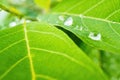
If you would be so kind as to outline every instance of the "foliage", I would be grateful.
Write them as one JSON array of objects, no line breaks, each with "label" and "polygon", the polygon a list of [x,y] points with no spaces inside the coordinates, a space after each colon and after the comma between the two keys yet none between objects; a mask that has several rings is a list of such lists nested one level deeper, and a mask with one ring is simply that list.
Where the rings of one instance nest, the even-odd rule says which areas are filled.
[{"label": "foliage", "polygon": [[119,17],[120,11],[120,0],[92,0],[92,2],[89,0],[2,0],[0,3],[1,12],[0,13],[0,80],[58,80],[120,80],[120,58],[119,60],[120,54],[120,21]]}]

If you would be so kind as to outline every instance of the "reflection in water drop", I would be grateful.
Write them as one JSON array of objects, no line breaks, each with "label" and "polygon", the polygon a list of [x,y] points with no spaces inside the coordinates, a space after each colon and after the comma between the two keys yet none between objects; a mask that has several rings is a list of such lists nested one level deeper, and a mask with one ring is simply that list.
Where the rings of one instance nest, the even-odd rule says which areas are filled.
[{"label": "reflection in water drop", "polygon": [[73,24],[73,20],[72,17],[71,17],[67,18],[67,19],[64,23],[65,26],[71,26]]},{"label": "reflection in water drop", "polygon": [[64,21],[64,17],[62,16],[57,17],[60,19],[58,20]]},{"label": "reflection in water drop", "polygon": [[100,33],[96,35],[92,32],[91,31],[88,37],[90,38],[90,39],[98,41],[101,40],[101,34]]},{"label": "reflection in water drop", "polygon": [[81,31],[83,30],[83,27],[81,26],[79,27],[78,25],[73,29]]}]

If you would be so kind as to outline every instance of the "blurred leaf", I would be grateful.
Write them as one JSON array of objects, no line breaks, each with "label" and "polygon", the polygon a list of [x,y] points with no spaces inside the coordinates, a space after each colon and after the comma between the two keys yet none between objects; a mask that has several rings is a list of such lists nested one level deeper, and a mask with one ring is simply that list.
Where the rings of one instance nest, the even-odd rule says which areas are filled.
[{"label": "blurred leaf", "polygon": [[[35,5],[33,0],[24,0],[26,1],[17,0],[13,1],[15,0],[5,0],[1,2],[2,4],[3,5],[8,9],[10,10],[12,7],[12,11],[14,11],[19,14],[20,13],[27,17],[34,18],[36,18],[37,15],[42,13],[42,10],[38,8],[39,7]],[[18,3],[18,4],[17,5],[17,3]]]},{"label": "blurred leaf", "polygon": [[37,5],[41,8],[42,8],[47,12],[48,12],[50,8],[51,0],[34,0]]},{"label": "blurred leaf", "polygon": [[111,79],[112,80],[119,80],[120,78],[120,54],[112,53],[102,51],[102,59],[101,57],[102,61],[102,67],[103,69],[106,73]]},{"label": "blurred leaf", "polygon": [[23,14],[20,12],[20,11],[13,7],[8,8],[13,12],[19,15]]},{"label": "blurred leaf", "polygon": [[82,50],[93,60],[95,64],[97,64],[100,68],[102,64],[101,63],[101,54],[99,50],[86,44],[83,42],[82,41],[79,45]]},{"label": "blurred leaf", "polygon": [[64,0],[51,0],[51,8],[53,8],[61,2]]}]

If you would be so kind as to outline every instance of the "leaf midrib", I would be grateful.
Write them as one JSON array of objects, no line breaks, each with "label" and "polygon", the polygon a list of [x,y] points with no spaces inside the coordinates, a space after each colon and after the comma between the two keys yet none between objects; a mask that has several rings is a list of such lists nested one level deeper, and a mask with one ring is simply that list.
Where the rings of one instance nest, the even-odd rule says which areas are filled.
[{"label": "leaf midrib", "polygon": [[24,23],[23,28],[24,26],[24,31],[26,44],[27,49],[28,53],[28,57],[29,59],[31,72],[32,78],[32,80],[36,80],[35,77],[35,73],[33,64],[32,57],[30,53],[31,53],[30,50],[29,42],[28,37],[27,30],[26,26],[27,28],[26,23]]},{"label": "leaf midrib", "polygon": [[117,24],[119,24],[120,26],[120,23],[118,22],[116,22],[102,18],[98,18],[89,16],[86,16],[82,14],[77,15],[79,14],[67,13],[58,12],[54,12],[49,14],[58,14],[65,15],[78,16],[78,17],[83,16],[85,18],[97,20],[110,23]]},{"label": "leaf midrib", "polygon": [[[95,8],[104,2],[105,2],[105,0],[101,0],[95,4],[93,5],[89,8],[79,14],[85,15],[87,13]],[[99,19],[101,20],[101,19],[103,20],[103,19],[105,20],[108,21],[109,18],[120,11],[120,9],[116,9],[109,14],[108,14],[108,16],[106,16],[105,18],[98,18]],[[71,8],[69,8],[63,12],[63,13],[68,13],[69,14],[69,11],[71,11],[72,9],[76,8],[76,6],[79,6],[81,2],[77,2],[77,4],[72,6]],[[93,17],[95,18],[97,18],[97,17],[92,16],[92,19]],[[82,2],[85,1],[83,0]],[[110,20],[112,22],[112,20]],[[62,13],[62,12],[61,13]],[[72,13],[73,14],[73,13]],[[119,23],[119,22],[118,22]]]}]

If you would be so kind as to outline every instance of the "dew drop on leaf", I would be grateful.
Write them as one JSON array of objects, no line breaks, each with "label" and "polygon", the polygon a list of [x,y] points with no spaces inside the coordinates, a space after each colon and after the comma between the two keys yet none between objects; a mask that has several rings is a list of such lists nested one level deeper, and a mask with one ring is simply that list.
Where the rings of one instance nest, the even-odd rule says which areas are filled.
[{"label": "dew drop on leaf", "polygon": [[11,22],[9,25],[9,27],[13,27],[17,25],[17,23],[15,22]]},{"label": "dew drop on leaf", "polygon": [[65,26],[71,26],[73,24],[73,20],[72,17],[71,17],[67,18],[67,19],[64,23]]},{"label": "dew drop on leaf", "polygon": [[94,34],[96,33],[90,32],[89,36],[88,36],[90,39],[98,41],[101,40],[101,34],[100,33],[96,35]]},{"label": "dew drop on leaf", "polygon": [[64,17],[62,16],[57,17],[60,19],[58,20],[64,21]]},{"label": "dew drop on leaf", "polygon": [[78,16],[81,18],[83,18],[83,15],[81,14]]},{"label": "dew drop on leaf", "polygon": [[83,30],[83,27],[81,26],[79,27],[78,25],[73,29],[81,31]]},{"label": "dew drop on leaf", "polygon": [[84,30],[83,29],[82,25],[80,28],[80,31]]}]

